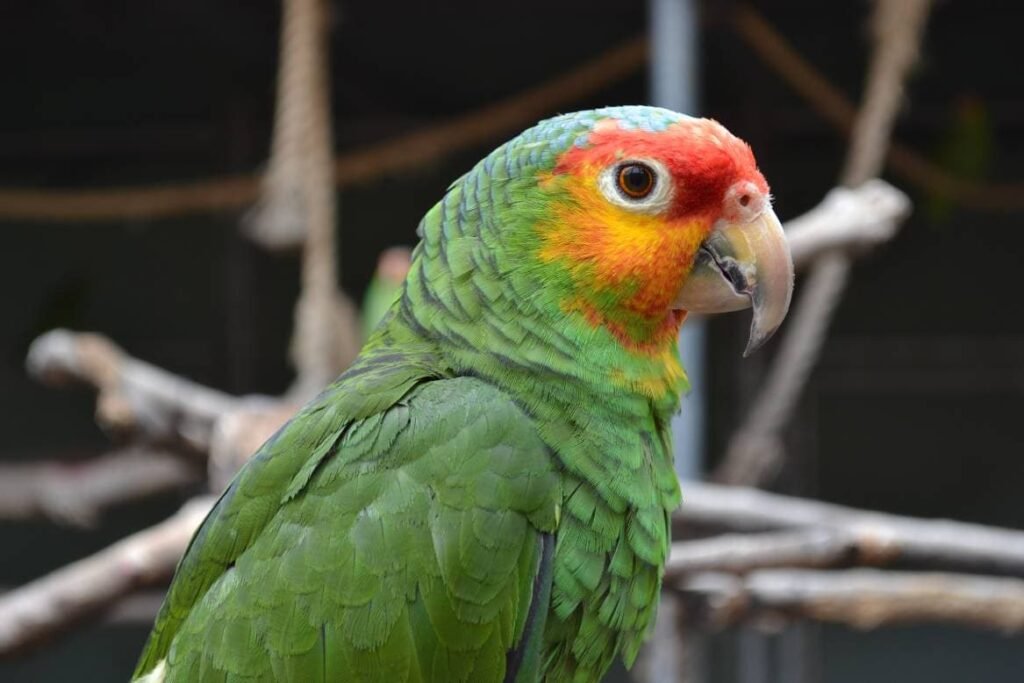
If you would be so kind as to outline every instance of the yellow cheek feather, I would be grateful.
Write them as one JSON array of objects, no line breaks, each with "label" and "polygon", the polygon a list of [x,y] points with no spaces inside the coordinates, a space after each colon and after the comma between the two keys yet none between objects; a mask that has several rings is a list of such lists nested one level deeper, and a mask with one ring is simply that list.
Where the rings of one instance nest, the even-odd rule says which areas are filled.
[{"label": "yellow cheek feather", "polygon": [[598,189],[596,168],[586,167],[575,173],[545,179],[541,185],[568,194],[564,201],[556,201],[551,219],[538,227],[541,239],[540,259],[547,262],[560,261],[568,268],[573,278],[577,295],[569,307],[579,310],[584,301],[590,303],[585,312],[592,322],[600,322],[612,328],[617,336],[625,335],[633,346],[645,348],[649,353],[662,350],[665,337],[675,335],[679,322],[669,308],[682,284],[709,226],[709,220],[691,216],[675,219],[632,211],[609,202]]}]

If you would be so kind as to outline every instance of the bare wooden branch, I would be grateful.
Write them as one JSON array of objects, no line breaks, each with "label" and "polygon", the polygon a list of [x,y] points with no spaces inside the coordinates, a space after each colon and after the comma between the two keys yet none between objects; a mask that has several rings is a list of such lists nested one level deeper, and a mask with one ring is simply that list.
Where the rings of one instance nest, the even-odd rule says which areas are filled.
[{"label": "bare wooden branch", "polygon": [[863,510],[822,502],[779,495],[753,489],[689,481],[685,485],[685,502],[674,516],[679,523],[746,531],[792,528],[817,528],[834,532],[849,540],[858,550],[856,561],[871,564],[902,560],[964,570],[996,572],[1024,576],[1024,532],[955,521],[921,519]]},{"label": "bare wooden branch", "polygon": [[[852,263],[849,254],[830,251],[819,258],[790,318],[777,355],[749,415],[731,440],[716,479],[727,483],[756,485],[764,483],[780,469],[785,454],[779,434],[790,419],[812,369],[817,362],[831,319],[844,291]],[[910,69],[916,60],[924,28],[931,6],[931,0],[876,0],[874,26],[876,42],[867,79],[865,99],[854,120],[847,161],[841,176],[842,186],[858,187],[882,171],[896,115],[902,100],[904,84]]]},{"label": "bare wooden branch", "polygon": [[[253,395],[235,397],[190,381],[130,356],[102,335],[55,329],[39,337],[30,347],[27,363],[31,375],[44,382],[58,384],[73,380],[90,384],[98,390],[97,421],[105,428],[147,443],[183,446],[200,455],[210,457],[209,470],[212,490],[219,490],[269,436],[298,410],[300,403],[267,396]],[[115,479],[124,483],[137,473],[141,497],[182,478],[167,472],[165,481],[158,483],[136,468],[118,474]],[[96,474],[98,487],[103,471],[115,471],[98,462]],[[12,510],[23,508],[23,497],[11,503]],[[0,516],[3,516],[4,502],[0,494]],[[112,500],[119,494],[109,491]]]},{"label": "bare wooden branch", "polygon": [[[58,329],[42,334],[30,346],[26,363],[29,374],[44,383],[57,384],[71,380],[90,384],[98,390],[96,418],[100,425],[111,431],[129,433],[147,442],[183,446],[199,451],[207,450],[214,423],[219,417],[238,406],[242,400],[195,383],[132,357],[102,335]],[[252,396],[244,401],[261,400]]]},{"label": "bare wooden branch", "polygon": [[762,486],[771,481],[783,467],[786,455],[782,440],[782,431],[791,418],[812,370],[817,363],[833,312],[845,288],[850,269],[850,261],[843,253],[827,252],[817,259],[794,307],[789,313],[780,347],[743,423],[730,437],[725,456],[712,476],[715,481],[729,484]]},{"label": "bare wooden branch", "polygon": [[119,624],[140,625],[150,628],[159,612],[166,595],[165,591],[156,589],[149,589],[136,592],[118,600],[108,609],[102,613],[102,622],[108,624]]},{"label": "bare wooden branch", "polygon": [[892,239],[905,219],[909,216],[911,206],[909,198],[901,191],[881,179],[873,179],[854,189],[839,187],[829,192],[820,204],[809,212],[787,221],[784,225],[795,267],[799,269],[806,267],[825,252],[839,251],[850,254],[860,254]]},{"label": "bare wooden branch", "polygon": [[57,523],[85,527],[94,526],[103,511],[110,507],[196,484],[201,478],[201,470],[173,453],[128,448],[79,463],[39,462],[0,465],[0,519],[25,519],[44,517]]},{"label": "bare wooden branch", "polygon": [[[111,606],[97,613],[100,623],[115,625],[124,624],[151,627],[165,598],[166,592],[158,588],[140,590],[115,600]],[[17,589],[7,586],[0,586],[0,596]]]},{"label": "bare wooden branch", "polygon": [[754,572],[744,577],[718,573],[697,574],[683,580],[678,589],[690,605],[701,604],[692,611],[702,611],[713,625],[722,626],[765,613],[840,623],[865,630],[893,624],[932,622],[955,624],[1008,634],[1024,632],[1024,580],[938,573],[894,572],[866,569],[835,571],[787,569],[767,569]]},{"label": "bare wooden branch", "polygon": [[212,506],[213,498],[204,497],[192,500],[174,516],[155,526],[132,535],[87,558],[70,564],[30,583],[0,596],[0,657],[10,655],[66,628],[76,622],[110,607],[120,598],[140,588],[165,579],[172,573],[190,538]]},{"label": "bare wooden branch", "polygon": [[774,567],[827,567],[852,557],[855,549],[853,539],[846,534],[829,529],[802,529],[794,531],[771,532],[752,534],[726,534],[706,539],[673,542],[665,570],[666,581],[687,574],[710,571],[736,573],[745,573],[753,570]]}]

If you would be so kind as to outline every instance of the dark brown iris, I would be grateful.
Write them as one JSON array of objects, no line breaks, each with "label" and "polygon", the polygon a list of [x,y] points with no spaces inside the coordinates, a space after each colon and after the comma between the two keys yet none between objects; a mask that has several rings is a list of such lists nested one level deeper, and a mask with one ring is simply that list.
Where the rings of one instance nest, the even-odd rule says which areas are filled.
[{"label": "dark brown iris", "polygon": [[618,171],[617,181],[620,191],[631,199],[642,199],[651,193],[655,185],[655,174],[651,168],[642,163],[632,162],[621,166]]}]

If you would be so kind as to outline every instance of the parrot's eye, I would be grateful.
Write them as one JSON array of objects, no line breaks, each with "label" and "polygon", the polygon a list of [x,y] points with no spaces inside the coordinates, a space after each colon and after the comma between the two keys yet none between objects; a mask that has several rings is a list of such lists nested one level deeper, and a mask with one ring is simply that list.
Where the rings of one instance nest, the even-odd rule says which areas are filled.
[{"label": "parrot's eye", "polygon": [[604,168],[598,179],[598,187],[608,201],[628,211],[649,214],[658,214],[666,210],[670,204],[675,190],[672,177],[662,163],[655,159],[625,159]]},{"label": "parrot's eye", "polygon": [[627,197],[631,199],[641,199],[649,195],[654,189],[656,182],[656,177],[653,170],[645,164],[633,162],[619,166],[617,174],[617,185],[620,191]]}]

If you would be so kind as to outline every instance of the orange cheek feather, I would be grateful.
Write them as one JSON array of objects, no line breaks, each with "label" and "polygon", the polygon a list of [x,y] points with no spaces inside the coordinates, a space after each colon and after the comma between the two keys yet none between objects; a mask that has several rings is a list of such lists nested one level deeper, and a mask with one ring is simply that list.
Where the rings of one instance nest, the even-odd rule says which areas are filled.
[{"label": "orange cheek feather", "polygon": [[559,203],[551,223],[542,227],[543,246],[540,253],[541,259],[547,261],[561,260],[568,263],[578,286],[589,289],[599,300],[601,291],[630,289],[633,293],[616,303],[616,309],[647,321],[654,329],[637,339],[625,325],[614,323],[614,311],[600,311],[583,297],[576,301],[566,303],[569,308],[581,311],[591,324],[604,324],[628,347],[651,352],[662,347],[666,337],[674,337],[684,317],[669,310],[711,222],[694,216],[672,219],[629,211],[608,202],[597,189],[595,169],[582,169],[582,173],[564,177],[564,188],[574,201]]}]

